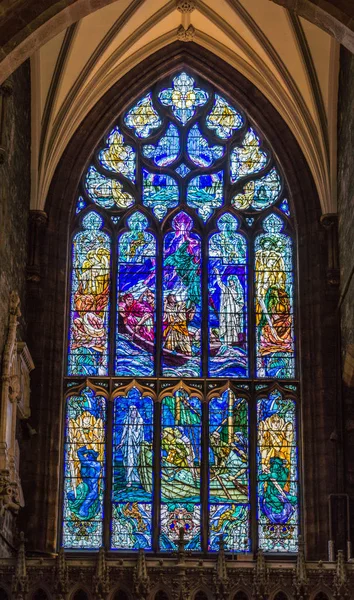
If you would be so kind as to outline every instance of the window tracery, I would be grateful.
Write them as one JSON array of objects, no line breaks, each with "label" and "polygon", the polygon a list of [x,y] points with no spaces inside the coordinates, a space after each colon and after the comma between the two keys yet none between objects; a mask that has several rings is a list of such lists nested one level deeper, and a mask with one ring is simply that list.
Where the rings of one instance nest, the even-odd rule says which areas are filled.
[{"label": "window tracery", "polygon": [[296,423],[298,387],[296,369],[294,310],[294,227],[288,193],[278,164],[257,129],[237,106],[195,75],[183,71],[159,83],[127,109],[101,143],[83,177],[76,204],[72,250],[68,359],[67,363],[63,546],[74,549],[96,549],[103,545],[115,550],[176,551],[182,527],[185,547],[189,551],[217,551],[221,534],[227,551],[248,552],[257,547],[269,552],[296,552],[299,522]]}]

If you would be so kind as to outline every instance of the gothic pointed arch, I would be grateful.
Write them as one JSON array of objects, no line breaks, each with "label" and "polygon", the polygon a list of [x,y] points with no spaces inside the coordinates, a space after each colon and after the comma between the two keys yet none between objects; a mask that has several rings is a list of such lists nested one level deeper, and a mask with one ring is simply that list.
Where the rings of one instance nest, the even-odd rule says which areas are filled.
[{"label": "gothic pointed arch", "polygon": [[[208,442],[197,419],[209,411],[209,385],[219,387],[222,410],[237,411],[238,401],[248,397],[263,403],[259,419],[267,431],[266,410],[277,411],[281,401],[290,413],[278,414],[279,448],[267,454],[269,464],[260,474],[258,490],[249,491],[248,474],[232,483],[247,510],[245,531],[232,534],[230,544],[241,543],[249,550],[254,544],[256,512],[264,509],[265,521],[259,527],[268,528],[273,508],[265,510],[268,497],[256,503],[271,464],[289,471],[283,489],[288,515],[296,513],[291,536],[295,543],[282,549],[295,551],[299,513],[290,508],[297,505],[296,453],[293,433],[296,428],[290,401],[299,399],[298,377],[300,372],[294,333],[297,307],[301,310],[302,288],[297,296],[293,277],[303,246],[296,250],[296,225],[310,234],[312,219],[319,207],[311,176],[297,145],[273,108],[239,73],[195,45],[172,44],[167,55],[159,52],[147,62],[138,83],[133,72],[112,89],[90,114],[79,146],[74,135],[60,164],[47,201],[49,222],[45,241],[58,248],[50,265],[42,265],[47,274],[45,295],[48,305],[41,304],[42,324],[46,322],[51,293],[57,296],[64,292],[66,279],[62,252],[71,220],[69,261],[77,279],[72,279],[67,318],[57,312],[51,342],[43,337],[36,341],[48,350],[37,374],[53,354],[66,352],[62,343],[64,331],[70,321],[69,349],[73,358],[65,366],[67,396],[71,387],[82,385],[82,378],[94,381],[105,393],[95,390],[83,400],[77,395],[76,404],[85,410],[121,387],[120,378],[137,379],[142,389],[150,386],[153,411],[149,418],[158,428],[175,430],[174,438],[144,439],[146,459],[151,444],[151,463],[128,465],[120,446],[124,423],[117,425],[117,482],[107,473],[101,448],[107,442],[96,432],[96,439],[84,440],[86,456],[77,457],[78,447],[67,445],[67,536],[75,535],[75,519],[97,518],[97,506],[114,488],[121,497],[117,519],[145,520],[150,501],[152,514],[169,508],[166,524],[182,524],[186,531],[196,528],[195,550],[207,548],[210,531],[208,498],[203,490],[194,496],[193,509],[179,499],[180,510],[171,509],[170,488],[181,469],[194,482],[194,472],[202,469],[206,486],[207,468],[198,461],[198,447]],[[126,480],[128,467],[136,478],[142,470],[152,499],[131,499],[130,513],[137,503],[140,516],[122,513],[131,497],[114,484]],[[129,289],[140,282],[133,262],[120,262],[121,248],[136,259],[138,249],[144,274],[155,290],[155,303],[146,318],[149,298]],[[118,360],[119,336],[128,336],[141,346],[138,355],[151,357],[140,363],[151,371],[144,373],[129,360]],[[87,507],[83,461],[99,462],[95,501]],[[209,473],[225,500],[223,510],[234,504],[220,464]],[[179,446],[188,452],[183,464],[176,465],[170,451],[180,431]],[[177,305],[186,322],[178,330],[168,323],[166,307],[173,317]],[[135,323],[129,307],[130,295],[147,309]],[[58,374],[54,372],[48,384],[54,407],[62,405],[54,384]],[[112,547],[108,524],[103,523],[98,542]],[[267,285],[264,263],[267,254],[272,256],[272,281]],[[283,328],[281,342],[271,318],[280,314]],[[240,421],[238,446],[250,434],[246,424]],[[133,406],[145,399],[134,385],[124,398],[134,393]],[[164,395],[165,387],[174,387],[173,377],[188,386]],[[151,531],[153,549],[162,543],[160,533],[154,526]],[[177,542],[171,533],[162,536],[168,552]],[[77,438],[79,413],[67,419],[67,432],[73,424]],[[157,248],[145,255],[140,253],[150,236]],[[223,254],[228,237],[237,251],[230,250],[225,265]],[[170,470],[160,482],[155,470],[166,465]],[[91,412],[89,428],[104,420]],[[259,445],[259,465],[270,448]],[[178,299],[169,287],[179,279]],[[247,444],[235,453],[244,458],[248,451]],[[121,372],[123,363],[135,371],[130,374]],[[81,263],[74,252],[85,247]],[[310,272],[315,256],[303,264]],[[220,413],[221,439],[226,424]],[[217,373],[217,355],[225,372]],[[152,385],[151,377],[159,379],[158,390]],[[186,406],[192,416],[184,424]],[[218,514],[215,527],[224,527]],[[285,440],[290,441],[291,451],[285,451]],[[225,389],[226,379],[232,379],[229,391]],[[108,418],[105,427],[112,427],[112,416]],[[215,291],[215,297],[208,298],[208,289]],[[115,392],[116,402],[124,396]],[[60,210],[56,198],[63,198]],[[190,261],[186,271],[182,260]],[[305,330],[302,344],[308,344]],[[93,539],[88,530],[85,539]],[[314,207],[309,215],[309,201]]]}]

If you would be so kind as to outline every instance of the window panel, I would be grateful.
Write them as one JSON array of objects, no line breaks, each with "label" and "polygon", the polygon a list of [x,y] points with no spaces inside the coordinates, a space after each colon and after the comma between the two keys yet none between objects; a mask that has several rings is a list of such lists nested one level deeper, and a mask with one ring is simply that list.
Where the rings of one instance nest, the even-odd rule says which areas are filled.
[{"label": "window panel", "polygon": [[208,356],[209,370],[209,376],[216,377],[247,377],[249,373],[248,360],[247,319],[247,250],[245,238],[237,232],[238,226],[238,220],[233,215],[226,213],[217,221],[220,232],[211,236],[209,243],[209,275],[208,298],[209,322],[209,352]]},{"label": "window panel", "polygon": [[155,340],[156,249],[155,237],[147,231],[148,221],[145,216],[138,212],[132,215],[127,221],[129,230],[119,236],[117,273],[118,279],[118,297],[117,301],[118,311],[118,317],[116,347],[116,363],[115,370],[117,376],[154,376]]},{"label": "window panel", "polygon": [[258,500],[258,519],[259,547],[266,551],[273,552],[297,552],[298,522],[298,478],[297,455],[296,426],[296,407],[294,401],[283,397],[279,391],[274,391],[264,398],[259,399],[257,403],[257,419],[258,437],[257,460]]},{"label": "window panel", "polygon": [[105,470],[105,449],[106,399],[87,387],[78,396],[70,396],[66,402],[65,453],[63,534],[62,543],[65,548],[97,549],[102,545],[103,519],[103,502]]},{"label": "window panel", "polygon": [[143,155],[153,161],[158,166],[167,166],[175,162],[180,152],[179,133],[177,127],[171,123],[170,123],[167,128],[165,135],[161,137],[156,145],[147,145],[143,146]]},{"label": "window panel", "polygon": [[257,362],[256,371],[258,377],[293,378],[295,374],[294,335],[292,241],[288,236],[282,233],[283,221],[273,213],[262,221],[265,233],[258,236],[255,241],[255,295],[256,329],[256,358]]},{"label": "window panel", "polygon": [[186,213],[181,212],[172,221],[173,231],[167,234],[164,241],[163,308],[163,376],[196,377],[200,376],[201,366],[201,258],[200,239],[198,235],[192,232],[193,221]]},{"label": "window panel", "polygon": [[235,147],[230,154],[230,158],[231,162],[230,166],[231,182],[235,183],[241,178],[258,172],[266,166],[269,154],[259,149],[260,140],[253,129],[250,128],[244,138],[240,147]]},{"label": "window panel", "polygon": [[216,208],[222,207],[223,201],[223,171],[218,171],[220,172],[210,174],[206,173],[192,179],[188,185],[187,194],[187,205],[193,208],[205,223],[211,216]]},{"label": "window panel", "polygon": [[110,237],[102,231],[103,220],[96,212],[89,212],[83,219],[82,224],[83,230],[76,234],[73,240],[72,261],[71,300],[68,364],[68,375],[108,375],[108,330],[110,287]]},{"label": "window panel", "polygon": [[113,549],[150,549],[152,542],[151,526],[152,522],[152,503],[153,481],[152,469],[153,461],[153,402],[151,397],[143,396],[137,388],[133,388],[126,396],[119,396],[114,399],[113,438],[113,474],[112,497],[113,506],[112,529],[112,540],[111,545]]},{"label": "window panel", "polygon": [[162,550],[176,550],[180,529],[183,527],[187,550],[201,550],[200,533],[200,474],[201,452],[201,403],[199,399],[188,395],[185,390],[180,389],[170,396],[165,397],[162,402],[161,457],[161,522],[160,545]]},{"label": "window panel", "polygon": [[125,140],[118,127],[116,127],[108,134],[106,141],[107,146],[98,153],[100,164],[106,169],[118,173],[134,183],[136,179],[136,154],[133,148],[124,142]]},{"label": "window panel", "polygon": [[250,513],[249,500],[248,411],[247,401],[243,398],[237,398],[232,390],[228,389],[219,396],[212,399],[209,404],[209,550],[218,551],[220,535],[224,539],[225,550],[238,552],[250,550]]},{"label": "window panel", "polygon": [[226,99],[215,93],[215,98],[213,107],[210,113],[206,118],[206,124],[208,128],[215,131],[216,135],[223,139],[229,138],[233,135],[234,131],[239,129],[243,126],[244,120],[240,113],[237,112],[234,107],[229,104]]}]

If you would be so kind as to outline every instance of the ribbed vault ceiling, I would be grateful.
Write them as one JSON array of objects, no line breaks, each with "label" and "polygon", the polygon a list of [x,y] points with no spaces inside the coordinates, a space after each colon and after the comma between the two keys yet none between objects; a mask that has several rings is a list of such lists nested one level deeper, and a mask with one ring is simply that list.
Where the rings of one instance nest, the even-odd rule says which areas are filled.
[{"label": "ribbed vault ceiling", "polygon": [[177,10],[175,0],[119,0],[87,16],[56,36],[32,56],[32,209],[44,209],[45,201],[55,169],[68,142],[90,110],[108,89],[133,67],[152,53],[178,39],[185,38],[187,29],[194,42],[206,48],[232,65],[256,85],[281,114],[300,144],[314,177],[320,198],[323,213],[336,212],[336,107],[339,54],[337,42],[321,29],[281,7],[266,0],[197,0],[195,10],[185,15]]}]

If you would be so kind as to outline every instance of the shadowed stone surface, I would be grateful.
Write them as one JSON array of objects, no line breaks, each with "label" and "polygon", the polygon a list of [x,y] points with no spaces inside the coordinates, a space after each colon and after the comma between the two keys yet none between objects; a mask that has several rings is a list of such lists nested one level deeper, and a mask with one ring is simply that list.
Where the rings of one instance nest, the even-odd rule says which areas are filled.
[{"label": "shadowed stone surface", "polygon": [[[26,276],[25,272],[27,257],[28,220],[30,199],[30,69],[28,61],[19,68],[11,77],[7,83],[12,86],[12,93],[6,100],[3,144],[5,151],[4,163],[0,167],[0,369],[8,327],[9,294],[13,290],[18,292],[20,298],[22,315],[19,321],[18,335],[22,339],[26,340]],[[0,535],[0,555],[9,551],[9,547],[6,541],[13,543],[13,528],[14,524],[11,514],[7,514],[5,519],[4,528]]]},{"label": "shadowed stone surface", "polygon": [[[338,140],[338,197],[341,292],[343,296],[340,313],[341,323],[341,339],[342,361],[344,365],[349,347],[354,345],[354,277],[352,271],[354,267],[354,56],[342,47],[341,52],[341,65],[339,87]],[[343,383],[344,413],[344,451],[345,457],[346,491],[354,498],[354,387],[349,388]],[[354,521],[352,517],[352,536],[354,532]],[[351,513],[354,517],[354,500]]]}]

